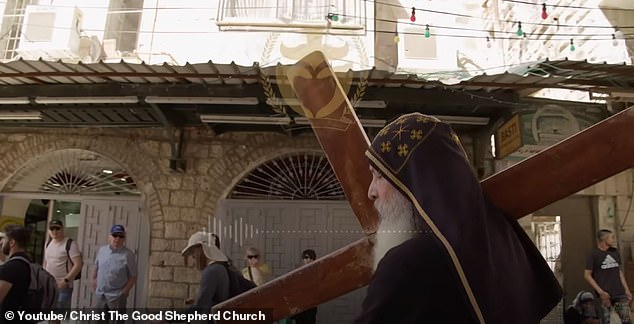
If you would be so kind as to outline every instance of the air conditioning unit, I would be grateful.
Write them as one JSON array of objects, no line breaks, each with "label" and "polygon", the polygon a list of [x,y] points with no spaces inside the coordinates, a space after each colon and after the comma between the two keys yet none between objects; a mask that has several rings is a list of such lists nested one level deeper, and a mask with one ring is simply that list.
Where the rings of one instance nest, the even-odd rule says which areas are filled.
[{"label": "air conditioning unit", "polygon": [[399,39],[398,46],[398,63],[397,70],[407,72],[433,72],[445,70],[453,70],[457,69],[457,43],[455,38],[449,37],[436,37],[433,35],[427,39],[425,36],[426,25],[414,25],[408,20],[399,20],[397,27]]},{"label": "air conditioning unit", "polygon": [[97,36],[80,36],[80,43],[78,53],[79,58],[82,62],[87,63],[93,63],[97,62],[103,58],[103,50],[101,42]]},{"label": "air conditioning unit", "polygon": [[34,5],[30,5],[26,7],[18,48],[16,50],[21,57],[25,59],[79,59],[80,39],[80,32],[82,24],[82,12],[77,8],[68,8]]}]

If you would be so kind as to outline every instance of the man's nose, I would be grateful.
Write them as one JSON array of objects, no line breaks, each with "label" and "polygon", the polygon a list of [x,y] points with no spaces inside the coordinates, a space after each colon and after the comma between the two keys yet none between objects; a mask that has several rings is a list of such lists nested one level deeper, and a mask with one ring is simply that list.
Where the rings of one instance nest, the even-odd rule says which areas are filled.
[{"label": "man's nose", "polygon": [[368,198],[372,201],[374,201],[377,197],[376,191],[374,183],[374,181],[373,179],[368,189]]}]

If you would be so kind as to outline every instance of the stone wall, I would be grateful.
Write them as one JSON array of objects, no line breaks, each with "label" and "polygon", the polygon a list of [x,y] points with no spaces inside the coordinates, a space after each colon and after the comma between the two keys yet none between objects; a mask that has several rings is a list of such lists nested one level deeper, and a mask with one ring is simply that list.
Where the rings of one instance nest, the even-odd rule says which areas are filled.
[{"label": "stone wall", "polygon": [[190,234],[203,228],[213,214],[218,200],[228,194],[235,183],[256,166],[268,160],[288,153],[321,150],[312,134],[290,136],[274,133],[229,133],[218,135],[207,129],[186,129],[182,155],[187,164],[184,174],[169,169],[169,159],[172,155],[168,133],[163,130],[131,130],[79,129],[74,130],[42,130],[25,133],[21,130],[4,130],[0,135],[0,178],[5,191],[5,185],[14,173],[31,160],[44,154],[63,149],[77,148],[95,152],[110,158],[117,162],[132,175],[142,195],[151,231],[148,307],[182,307],[184,299],[194,295],[197,286],[199,274],[197,270],[185,266],[184,259],[180,254]]}]

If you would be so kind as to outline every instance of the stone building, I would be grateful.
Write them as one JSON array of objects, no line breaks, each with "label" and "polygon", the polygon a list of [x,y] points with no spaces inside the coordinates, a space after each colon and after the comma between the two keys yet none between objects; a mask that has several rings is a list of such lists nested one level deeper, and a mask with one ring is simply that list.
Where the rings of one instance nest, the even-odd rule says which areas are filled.
[{"label": "stone building", "polygon": [[[553,60],[567,56],[567,47],[545,47],[551,52],[539,51],[538,41],[531,41],[520,55],[515,45],[522,39],[506,38],[487,49],[482,33],[469,38],[425,37],[425,11],[419,8],[417,26],[410,25],[410,5],[402,1],[369,2],[358,0],[342,1],[368,6],[348,6],[354,19],[337,22],[306,6],[290,7],[298,34],[289,33],[279,16],[262,29],[250,29],[251,18],[267,13],[220,6],[245,1],[179,1],[162,6],[166,1],[94,1],[92,8],[79,1],[8,1],[4,5],[2,50],[5,63],[0,64],[0,173],[2,204],[0,226],[12,222],[28,224],[39,234],[29,249],[40,258],[48,219],[62,218],[70,234],[81,243],[85,261],[93,260],[96,246],[106,243],[106,234],[113,223],[125,223],[130,233],[127,244],[137,253],[140,272],[134,298],[130,298],[130,307],[182,307],[184,298],[195,295],[199,274],[179,254],[189,235],[203,229],[220,234],[224,251],[240,266],[246,246],[258,246],[277,277],[297,267],[301,250],[312,247],[320,257],[363,235],[317,142],[285,86],[283,64],[292,63],[309,50],[324,50],[339,75],[369,136],[397,114],[414,111],[436,115],[454,125],[479,176],[483,179],[629,106],[633,81],[630,67]],[[551,264],[563,263],[564,286],[571,295],[584,284],[575,276],[582,265],[582,249],[566,254],[567,246],[591,248],[594,229],[612,227],[619,233],[623,255],[629,256],[628,244],[634,241],[631,215],[633,171],[629,170],[521,220]],[[457,6],[450,21],[431,14],[432,35],[443,34],[435,25],[487,30],[491,25],[458,17],[473,14],[514,19],[520,15],[510,5],[498,10],[497,1],[466,1]],[[502,156],[494,154],[490,137],[517,114],[523,124],[525,143]],[[348,322],[358,311],[361,290],[319,307],[322,322]],[[532,92],[545,87],[586,90],[589,86],[607,96],[608,101],[576,102],[531,97]],[[65,30],[64,40],[75,39],[80,46],[71,49],[49,40],[36,44],[22,35],[42,37],[39,22],[50,22],[50,12],[56,13],[50,34]],[[612,59],[616,51],[598,52],[601,47],[590,41],[580,44],[576,55]],[[82,279],[74,297],[74,306],[83,307],[90,304],[89,280]],[[302,33],[305,22],[323,24],[324,34]],[[501,65],[518,69],[497,75],[489,68]],[[444,1],[427,1],[431,10],[446,10]],[[629,58],[627,41],[622,42],[620,57]],[[586,16],[577,11],[573,17],[601,19],[600,13]],[[628,17],[609,17],[608,21],[619,23]],[[92,266],[87,261],[83,273],[88,274]],[[84,31],[72,29],[82,22]]]}]

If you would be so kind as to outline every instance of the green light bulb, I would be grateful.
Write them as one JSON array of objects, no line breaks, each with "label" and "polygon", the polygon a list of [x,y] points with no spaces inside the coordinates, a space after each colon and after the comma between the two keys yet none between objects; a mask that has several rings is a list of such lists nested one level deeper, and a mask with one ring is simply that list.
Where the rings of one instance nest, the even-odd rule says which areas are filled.
[{"label": "green light bulb", "polygon": [[332,16],[332,20],[336,22],[337,22],[339,18],[338,15],[334,14]]},{"label": "green light bulb", "polygon": [[524,32],[522,31],[521,22],[518,22],[518,28],[516,34],[516,35],[520,37],[524,35]]},{"label": "green light bulb", "polygon": [[431,36],[430,32],[429,25],[426,25],[425,33],[424,34],[425,38],[429,38]]}]

